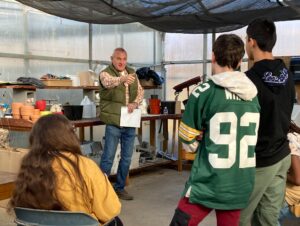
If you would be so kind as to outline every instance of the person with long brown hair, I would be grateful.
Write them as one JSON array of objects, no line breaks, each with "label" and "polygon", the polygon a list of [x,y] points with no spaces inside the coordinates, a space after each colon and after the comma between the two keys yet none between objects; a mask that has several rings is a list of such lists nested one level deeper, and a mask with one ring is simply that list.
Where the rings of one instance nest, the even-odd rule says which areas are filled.
[{"label": "person with long brown hair", "polygon": [[55,210],[81,211],[89,214],[95,218],[102,224],[114,218],[120,213],[121,205],[115,192],[106,175],[102,172],[94,161],[82,155],[79,141],[69,120],[61,115],[52,114],[42,117],[36,122],[32,129],[29,140],[30,144],[30,150],[27,155],[23,158],[12,197],[9,204],[10,210],[15,207],[23,207],[36,209]]}]

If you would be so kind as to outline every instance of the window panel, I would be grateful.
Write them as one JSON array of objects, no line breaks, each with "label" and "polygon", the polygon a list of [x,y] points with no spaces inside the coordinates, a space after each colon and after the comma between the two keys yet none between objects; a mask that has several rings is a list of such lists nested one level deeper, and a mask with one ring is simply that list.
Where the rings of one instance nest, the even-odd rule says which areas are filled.
[{"label": "window panel", "polygon": [[72,75],[76,75],[81,71],[85,71],[89,69],[89,68],[88,64],[80,63],[59,62],[53,61],[34,60],[30,60],[29,63],[29,73],[31,77],[34,77],[39,78],[43,75],[50,73],[59,76]]},{"label": "window panel", "polygon": [[0,81],[14,81],[19,77],[24,76],[24,61],[23,59],[5,58],[1,58],[0,63]]},{"label": "window panel", "polygon": [[104,25],[94,24],[93,26],[92,24],[93,30],[93,36],[92,40],[93,44],[92,46],[93,50],[92,56],[93,60],[111,61],[110,60],[110,56],[111,56],[114,49],[121,46],[121,40],[120,25]]},{"label": "window panel", "polygon": [[154,60],[154,38],[155,34],[153,30],[142,25],[138,23],[133,23],[131,24],[126,24],[122,26],[123,36],[124,48],[127,50],[128,54],[128,62],[133,63],[140,63],[153,64]]},{"label": "window panel", "polygon": [[88,44],[88,24],[61,18],[43,13],[35,10],[29,10],[27,14],[28,22],[28,52],[33,55],[37,55],[59,57],[69,58],[88,59],[89,55],[88,53],[89,49]]},{"label": "window panel", "polygon": [[165,39],[165,60],[168,61],[175,61],[202,60],[203,58],[203,35],[201,34],[171,34],[167,33]]},{"label": "window panel", "polygon": [[0,1],[0,19],[1,23],[0,30],[0,52],[8,53],[12,53],[23,54],[24,52],[24,28],[23,30],[24,25],[23,16],[22,5],[18,3],[5,1]]}]

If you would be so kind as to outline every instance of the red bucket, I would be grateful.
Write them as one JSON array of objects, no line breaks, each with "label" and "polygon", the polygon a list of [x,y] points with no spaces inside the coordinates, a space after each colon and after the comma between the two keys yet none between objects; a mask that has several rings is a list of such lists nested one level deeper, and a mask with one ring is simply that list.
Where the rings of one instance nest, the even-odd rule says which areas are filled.
[{"label": "red bucket", "polygon": [[36,102],[36,106],[35,104],[36,109],[40,109],[38,110],[43,111],[46,109],[46,100],[37,100]]}]

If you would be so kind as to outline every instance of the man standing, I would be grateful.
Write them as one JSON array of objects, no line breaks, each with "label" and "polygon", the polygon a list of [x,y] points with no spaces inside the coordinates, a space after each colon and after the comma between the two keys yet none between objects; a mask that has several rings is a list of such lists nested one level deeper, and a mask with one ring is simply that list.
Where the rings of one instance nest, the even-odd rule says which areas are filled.
[{"label": "man standing", "polygon": [[276,28],[274,22],[264,19],[257,19],[250,23],[247,29],[246,45],[246,49],[249,59],[254,61],[254,65],[246,74],[256,86],[258,91],[258,97],[261,108],[260,125],[258,133],[258,139],[256,147],[256,173],[254,189],[249,200],[248,206],[242,211],[241,216],[240,226],[249,226],[252,220],[252,225],[271,226],[277,225],[278,217],[284,198],[287,171],[290,166],[290,153],[287,135],[291,119],[291,114],[295,97],[294,83],[291,75],[281,59],[273,59],[272,50],[276,42]]},{"label": "man standing", "polygon": [[[190,96],[183,115],[179,130],[179,135],[183,143],[198,146],[195,160],[192,167],[191,174],[183,192],[170,226],[196,226],[215,208],[218,226],[239,226],[240,210],[246,206],[253,187],[255,171],[255,147],[259,122],[259,107],[256,87],[244,73],[235,70],[240,66],[245,51],[243,41],[235,34],[226,34],[218,37],[213,46],[212,61],[213,74],[208,82],[198,85]],[[198,142],[197,137],[202,134],[204,130],[202,142]]]},{"label": "man standing", "polygon": [[110,174],[117,147],[120,140],[121,148],[121,158],[118,166],[116,183],[114,184],[114,188],[119,198],[125,200],[132,200],[133,198],[124,188],[127,175],[128,175],[132,155],[134,147],[135,132],[135,128],[131,127],[120,127],[121,106],[127,106],[129,114],[135,109],[136,109],[143,98],[144,92],[135,73],[134,69],[127,67],[127,52],[122,48],[116,48],[111,57],[112,64],[103,70],[100,74],[100,119],[106,124],[105,135],[105,142],[103,154],[101,158],[100,168],[108,175]]}]

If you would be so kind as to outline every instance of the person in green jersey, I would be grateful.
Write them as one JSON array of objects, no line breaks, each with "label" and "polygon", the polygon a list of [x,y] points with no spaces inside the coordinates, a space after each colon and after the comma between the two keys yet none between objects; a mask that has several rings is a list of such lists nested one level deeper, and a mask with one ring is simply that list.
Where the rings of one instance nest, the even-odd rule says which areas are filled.
[{"label": "person in green jersey", "polygon": [[[240,210],[246,206],[253,187],[255,168],[255,148],[259,124],[260,108],[257,97],[257,90],[254,84],[249,80],[245,74],[235,70],[240,66],[242,58],[245,52],[243,41],[235,34],[226,34],[218,37],[213,46],[212,61],[213,76],[209,76],[209,81],[201,84],[193,91],[189,98],[180,124],[179,135],[182,142],[197,152],[190,175],[170,225],[175,226],[196,226],[214,209],[216,210],[217,226],[237,226],[239,222]],[[197,140],[203,130],[203,137],[201,142]]]}]

